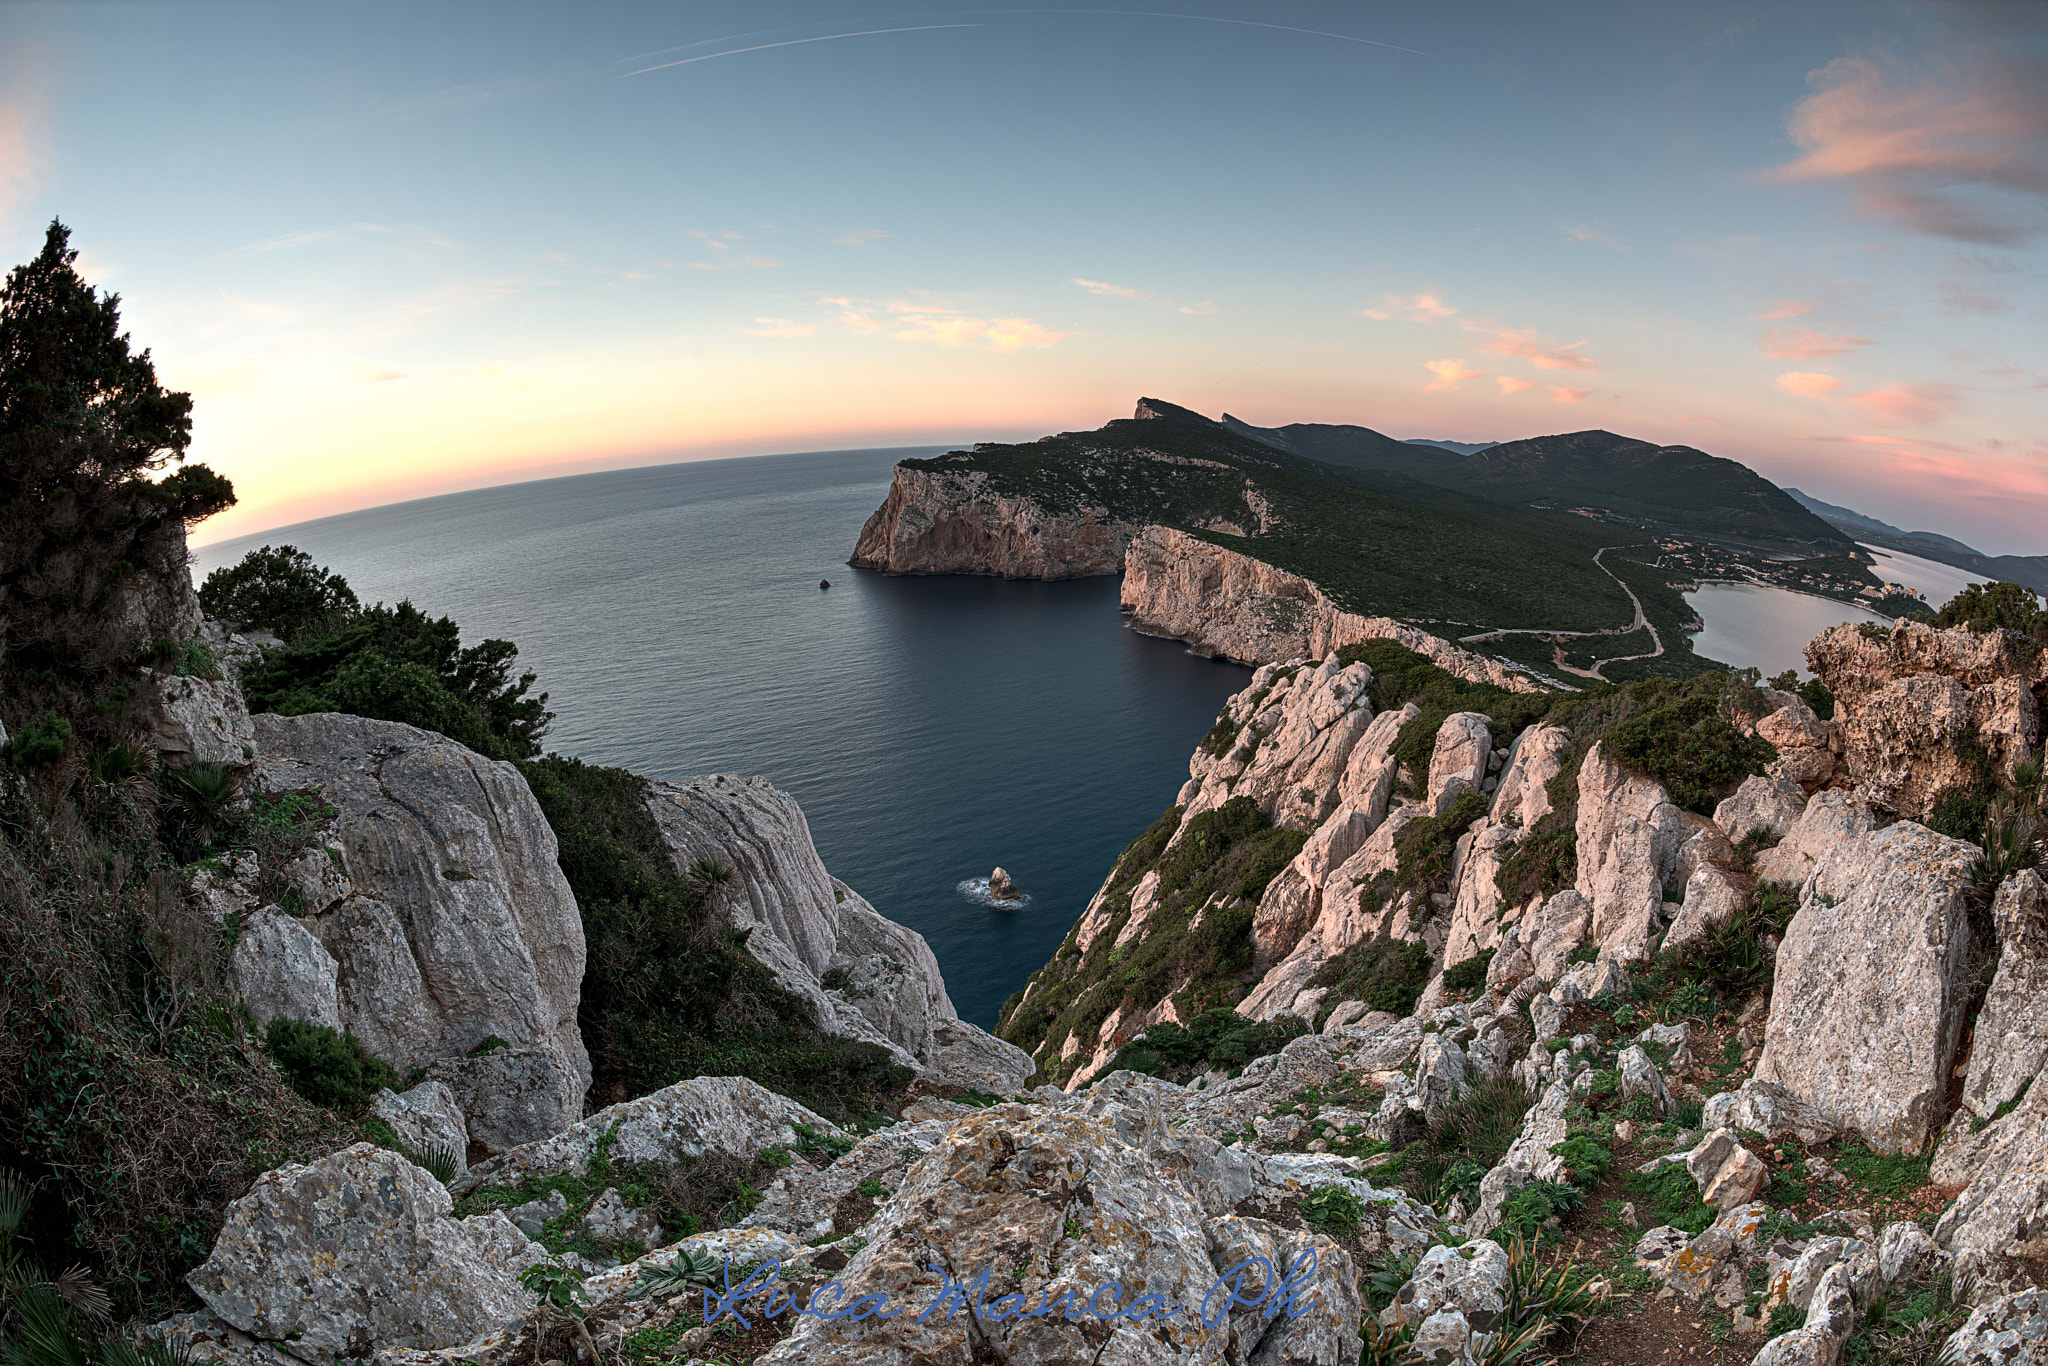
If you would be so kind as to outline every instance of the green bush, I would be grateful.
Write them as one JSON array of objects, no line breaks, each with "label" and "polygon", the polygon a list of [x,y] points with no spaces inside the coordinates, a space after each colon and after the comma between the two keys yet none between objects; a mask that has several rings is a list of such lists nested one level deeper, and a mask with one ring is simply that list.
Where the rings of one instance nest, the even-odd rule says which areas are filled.
[{"label": "green bush", "polygon": [[1744,735],[1717,714],[1718,700],[1699,691],[1673,699],[1618,724],[1607,742],[1618,761],[1659,781],[1677,805],[1709,814],[1719,798],[1749,776],[1760,774],[1777,751],[1761,737]]},{"label": "green bush", "polygon": [[387,1063],[369,1054],[363,1044],[350,1032],[339,1032],[321,1024],[276,1016],[266,1025],[265,1042],[270,1054],[294,1091],[311,1103],[342,1112],[359,1110],[379,1089],[403,1086],[397,1072]]},{"label": "green bush", "polygon": [[1483,988],[1490,963],[1497,950],[1487,949],[1445,970],[1443,977],[1445,987],[1449,990],[1473,992]]},{"label": "green bush", "polygon": [[2010,582],[1968,584],[1936,613],[1932,624],[1938,628],[1964,627],[1974,632],[2013,631],[2039,639],[2048,639],[2048,612],[2043,612],[2038,596],[2031,590]]},{"label": "green bush", "polygon": [[242,684],[252,710],[290,715],[336,710],[435,730],[489,757],[516,760],[536,756],[553,714],[546,710],[547,694],[529,695],[536,675],[513,673],[518,647],[501,639],[463,648],[457,624],[447,617],[431,618],[405,600],[392,609],[381,605],[330,619],[331,627],[308,630],[291,643],[263,650],[260,660],[244,669]]},{"label": "green bush", "polygon": [[1224,1006],[1204,1012],[1184,1027],[1170,1022],[1151,1026],[1142,1037],[1121,1049],[1102,1074],[1123,1068],[1182,1083],[1213,1069],[1239,1067],[1252,1059],[1279,1051],[1285,1044],[1307,1032],[1307,1024],[1294,1016],[1283,1016],[1269,1023],[1251,1020]]},{"label": "green bush", "polygon": [[199,603],[210,618],[273,632],[287,643],[332,627],[361,610],[361,604],[345,579],[314,564],[309,554],[289,545],[265,546],[247,553],[237,564],[213,569],[198,589]]},{"label": "green bush", "polygon": [[551,754],[519,765],[558,840],[558,861],[581,911],[587,958],[578,1019],[592,1062],[594,1104],[610,1104],[701,1075],[743,1075],[836,1119],[852,1120],[898,1104],[911,1077],[883,1049],[821,1032],[803,1001],[783,990],[717,917],[708,898],[722,894],[714,884],[678,874],[645,803],[646,780],[632,773]]},{"label": "green bush", "polygon": [[1404,1016],[1412,1012],[1429,980],[1431,959],[1427,948],[1421,943],[1394,939],[1383,933],[1351,947],[1327,961],[1311,980],[1311,985],[1330,987],[1324,998],[1326,1010],[1345,1000],[1360,1000],[1373,1010],[1383,1010]]},{"label": "green bush", "polygon": [[1356,1233],[1365,1211],[1363,1201],[1346,1186],[1333,1184],[1317,1188],[1301,1200],[1301,1213],[1303,1222],[1316,1229],[1341,1237],[1349,1237]]},{"label": "green bush", "polygon": [[1489,809],[1488,799],[1478,793],[1468,792],[1462,795],[1441,816],[1425,817],[1411,823],[1401,831],[1397,844],[1397,877],[1402,885],[1415,886],[1443,881],[1450,876],[1457,841],[1475,822],[1485,818]]},{"label": "green bush", "polygon": [[1577,836],[1574,824],[1555,811],[1548,813],[1514,845],[1496,873],[1495,881],[1507,905],[1520,907],[1536,896],[1547,898],[1575,884],[1577,864]]},{"label": "green bush", "polygon": [[73,739],[71,722],[46,710],[8,737],[1,752],[17,770],[30,771],[54,765],[67,753]]}]

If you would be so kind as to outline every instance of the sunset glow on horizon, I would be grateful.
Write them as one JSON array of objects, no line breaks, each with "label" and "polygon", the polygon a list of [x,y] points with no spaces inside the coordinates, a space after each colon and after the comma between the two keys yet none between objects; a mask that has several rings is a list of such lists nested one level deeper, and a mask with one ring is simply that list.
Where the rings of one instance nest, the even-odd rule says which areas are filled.
[{"label": "sunset glow on horizon", "polygon": [[32,256],[53,216],[71,226],[87,279],[123,295],[126,327],[197,408],[191,454],[234,480],[242,502],[194,533],[204,543],[401,499],[595,469],[782,451],[1022,440],[1127,416],[1140,394],[1263,425],[1357,422],[1403,438],[1497,441],[1596,427],[1740,459],[1779,484],[1993,553],[2048,554],[2048,6],[1871,4],[1208,4],[1172,14],[938,7],[899,13],[822,3],[311,8],[222,4],[13,7],[0,16],[0,252],[9,266]]}]

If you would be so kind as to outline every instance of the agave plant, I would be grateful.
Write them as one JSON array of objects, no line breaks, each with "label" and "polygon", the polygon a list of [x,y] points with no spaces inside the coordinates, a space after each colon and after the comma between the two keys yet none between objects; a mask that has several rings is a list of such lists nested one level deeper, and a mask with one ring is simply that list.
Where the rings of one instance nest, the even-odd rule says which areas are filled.
[{"label": "agave plant", "polygon": [[233,774],[222,765],[215,763],[193,763],[163,769],[158,778],[159,791],[172,803],[180,821],[201,845],[211,844],[216,833],[230,825],[239,785]]},{"label": "agave plant", "polygon": [[641,1268],[638,1280],[630,1292],[630,1298],[645,1298],[651,1296],[665,1296],[712,1284],[720,1264],[705,1251],[693,1249],[679,1251],[673,1260],[662,1266]]},{"label": "agave plant", "polygon": [[2039,865],[2041,860],[2037,818],[2033,810],[2001,796],[1992,802],[1987,813],[1982,844],[1982,855],[1976,867],[1976,884],[1987,893],[1992,892],[2013,873]]}]

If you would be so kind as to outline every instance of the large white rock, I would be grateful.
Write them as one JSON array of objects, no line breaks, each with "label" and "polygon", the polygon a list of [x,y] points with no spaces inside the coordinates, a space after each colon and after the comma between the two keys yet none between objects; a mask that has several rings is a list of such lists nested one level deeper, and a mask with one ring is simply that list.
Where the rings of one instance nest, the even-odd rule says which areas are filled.
[{"label": "large white rock", "polygon": [[1947,1339],[1942,1360],[1948,1366],[2048,1366],[2048,1290],[2030,1288],[1998,1298],[1973,1310],[1963,1327]]},{"label": "large white rock", "polygon": [[[1228,1202],[1261,1186],[1224,1178],[1220,1167],[1229,1152],[1204,1139],[1174,1139],[1156,1107],[1095,1097],[1067,1108],[1000,1106],[963,1117],[913,1166],[867,1228],[868,1242],[835,1277],[851,1299],[873,1293],[919,1309],[848,1327],[808,1317],[762,1359],[764,1366],[822,1362],[867,1366],[915,1360],[937,1366],[968,1366],[979,1349],[1006,1361],[1046,1366],[1063,1361],[1132,1364],[1274,1362],[1351,1366],[1358,1358],[1356,1270],[1347,1252],[1327,1237],[1294,1233],[1234,1211]],[[1020,1315],[1019,1308],[1086,1300],[1099,1286],[1118,1281],[1120,1304],[1148,1293],[1159,1310],[1199,1305],[1221,1274],[1252,1257],[1291,1258],[1308,1249],[1316,1253],[1313,1306],[1304,1293],[1299,1318],[1240,1307],[1208,1330],[1188,1308],[1168,1318],[1100,1320],[1054,1312]],[[949,1268],[970,1286],[985,1268],[991,1272],[983,1301],[998,1313],[921,1313],[942,1295],[933,1266]]]},{"label": "large white rock", "polygon": [[493,1034],[516,1047],[546,1051],[563,1090],[579,1097],[589,1084],[589,1065],[576,1020],[586,950],[578,908],[558,864],[556,839],[524,779],[511,764],[486,759],[451,740],[401,723],[324,712],[297,717],[255,716],[260,754],[256,782],[265,793],[315,789],[339,812],[333,827],[354,893],[334,909],[304,918],[336,962],[341,1021],[374,1053],[403,1071],[462,1055]]},{"label": "large white rock", "polygon": [[1952,1255],[1958,1279],[1974,1278],[1988,1294],[2015,1289],[2027,1281],[2022,1259],[2037,1261],[2048,1253],[2048,1086],[2036,1082],[2016,1108],[1968,1140],[1967,1162],[1953,1162],[1946,1143],[1934,1166],[1937,1180],[1952,1180],[1964,1175],[1970,1182],[1936,1224],[1934,1240]]},{"label": "large white rock", "polygon": [[492,1156],[535,1140],[534,1135],[553,1135],[566,1129],[581,1117],[583,1097],[574,1077],[561,1070],[549,1049],[494,1048],[476,1055],[439,1060],[426,1069],[429,1078],[447,1087],[465,1117],[469,1139]]},{"label": "large white rock", "polygon": [[2000,1106],[2012,1100],[2048,1066],[2048,885],[2030,868],[2007,878],[1996,893],[1992,917],[2003,946],[1996,973],[1976,1021],[1962,1104],[1980,1119],[1989,1119]]},{"label": "large white rock", "polygon": [[1823,791],[1810,800],[1788,834],[1777,846],[1759,853],[1755,865],[1759,880],[1799,886],[1805,882],[1820,857],[1839,843],[1875,829],[1877,822],[1871,810],[1854,796],[1835,791]]},{"label": "large white rock", "polygon": [[221,1321],[317,1366],[342,1358],[365,1359],[383,1347],[439,1348],[464,1344],[532,1310],[536,1298],[517,1283],[518,1271],[547,1255],[498,1213],[454,1220],[449,1192],[431,1175],[395,1154],[368,1144],[358,1144],[309,1164],[288,1166],[265,1174],[232,1206],[209,1259],[187,1277],[192,1288]]},{"label": "large white rock", "polygon": [[[935,1081],[1009,1094],[1019,1091],[1036,1067],[1029,1054],[958,1019],[932,951],[921,935],[881,915],[851,888],[826,873],[802,812],[792,797],[762,778],[711,775],[686,781],[651,783],[646,804],[680,874],[703,858],[732,869],[734,877],[711,891],[713,907],[725,922],[748,937],[748,949],[787,990],[807,1001],[822,1030],[887,1048],[899,1063],[919,1070],[936,1069]],[[820,979],[834,968],[847,975],[851,991],[827,990]],[[948,1076],[948,1061],[962,1071]]]},{"label": "large white rock", "polygon": [[1479,791],[1485,776],[1492,743],[1489,718],[1482,713],[1462,712],[1449,716],[1440,726],[1436,735],[1426,783],[1426,803],[1434,814],[1443,814],[1463,793]]},{"label": "large white rock", "polygon": [[1661,937],[1662,888],[1673,871],[1685,824],[1681,810],[1669,801],[1661,784],[1626,769],[1596,743],[1588,750],[1579,772],[1577,892],[1592,906],[1591,934],[1602,958],[1622,962],[1646,961],[1654,954]]},{"label": "large white rock", "polygon": [[566,1173],[583,1176],[599,1142],[611,1133],[610,1160],[616,1163],[646,1162],[667,1163],[715,1150],[750,1160],[765,1147],[795,1145],[798,1137],[793,1125],[804,1124],[821,1134],[837,1134],[837,1125],[803,1106],[742,1077],[699,1077],[603,1110],[553,1136],[506,1152],[474,1166],[456,1186],[459,1192],[518,1184],[526,1179]]},{"label": "large white rock", "polygon": [[1754,774],[1745,779],[1735,794],[1719,803],[1714,812],[1714,821],[1731,841],[1740,841],[1753,832],[1782,837],[1788,834],[1804,812],[1808,800],[1799,784]]},{"label": "large white rock", "polygon": [[399,1093],[381,1089],[370,1103],[370,1113],[390,1127],[401,1143],[423,1156],[439,1148],[453,1154],[457,1178],[466,1172],[467,1128],[462,1111],[452,1091],[444,1084],[430,1079]]},{"label": "large white rock", "polygon": [[1843,841],[1822,856],[1777,956],[1771,1010],[1756,1079],[1775,1082],[1833,1122],[1858,1131],[1872,1148],[1891,1153],[1922,1151],[1942,1122],[1942,1104],[1961,1027],[1969,940],[1967,898],[1979,850],[1908,821]]},{"label": "large white rock", "polygon": [[1552,809],[1547,786],[1560,773],[1572,740],[1570,732],[1562,727],[1538,725],[1524,730],[1512,747],[1493,801],[1492,819],[1528,830]]},{"label": "large white rock", "polygon": [[244,922],[229,961],[229,978],[235,993],[259,1026],[278,1016],[317,1023],[338,1031],[344,1027],[337,987],[338,963],[321,942],[298,918],[288,915],[271,905],[257,910]]},{"label": "large white rock", "polygon": [[255,757],[257,740],[251,716],[238,685],[225,677],[217,679],[159,673],[146,669],[140,671],[152,703],[148,712],[153,729],[148,741],[165,764],[176,766],[194,763],[220,764],[238,770],[246,768]]},{"label": "large white rock", "polygon": [[1668,951],[1675,951],[1708,938],[1714,931],[1727,925],[1744,906],[1748,897],[1748,880],[1711,863],[1702,863],[1692,872],[1685,885],[1681,908],[1665,935],[1662,947]]}]

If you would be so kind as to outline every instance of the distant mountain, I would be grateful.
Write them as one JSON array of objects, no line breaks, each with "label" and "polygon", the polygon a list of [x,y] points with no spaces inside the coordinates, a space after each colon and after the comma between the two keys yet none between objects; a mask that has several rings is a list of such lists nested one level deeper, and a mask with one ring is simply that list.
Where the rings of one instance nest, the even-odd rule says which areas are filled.
[{"label": "distant mountain", "polygon": [[1226,413],[1220,423],[1234,432],[1277,449],[1324,463],[1350,469],[1412,473],[1421,468],[1453,463],[1448,451],[1430,444],[1421,445],[1399,440],[1363,426],[1298,423],[1275,429],[1257,428]]},{"label": "distant mountain", "polygon": [[1416,445],[1433,446],[1465,456],[1472,455],[1500,444],[1496,442],[1476,443],[1464,443],[1446,440],[1424,439],[1407,439],[1406,444]]},{"label": "distant mountain", "polygon": [[1785,493],[1826,521],[1864,541],[1983,575],[1987,579],[2017,583],[2043,593],[2048,593],[2048,556],[1989,556],[1953,538],[1926,531],[1907,531],[1857,511],[1811,497],[1799,490],[1787,488]]},{"label": "distant mountain", "polygon": [[1495,501],[1558,509],[1594,508],[1655,533],[1718,541],[1742,547],[1809,556],[1854,554],[1853,540],[1742,463],[1684,446],[1661,446],[1599,429],[1526,439],[1492,446],[1464,459],[1407,471],[1415,477]]}]

